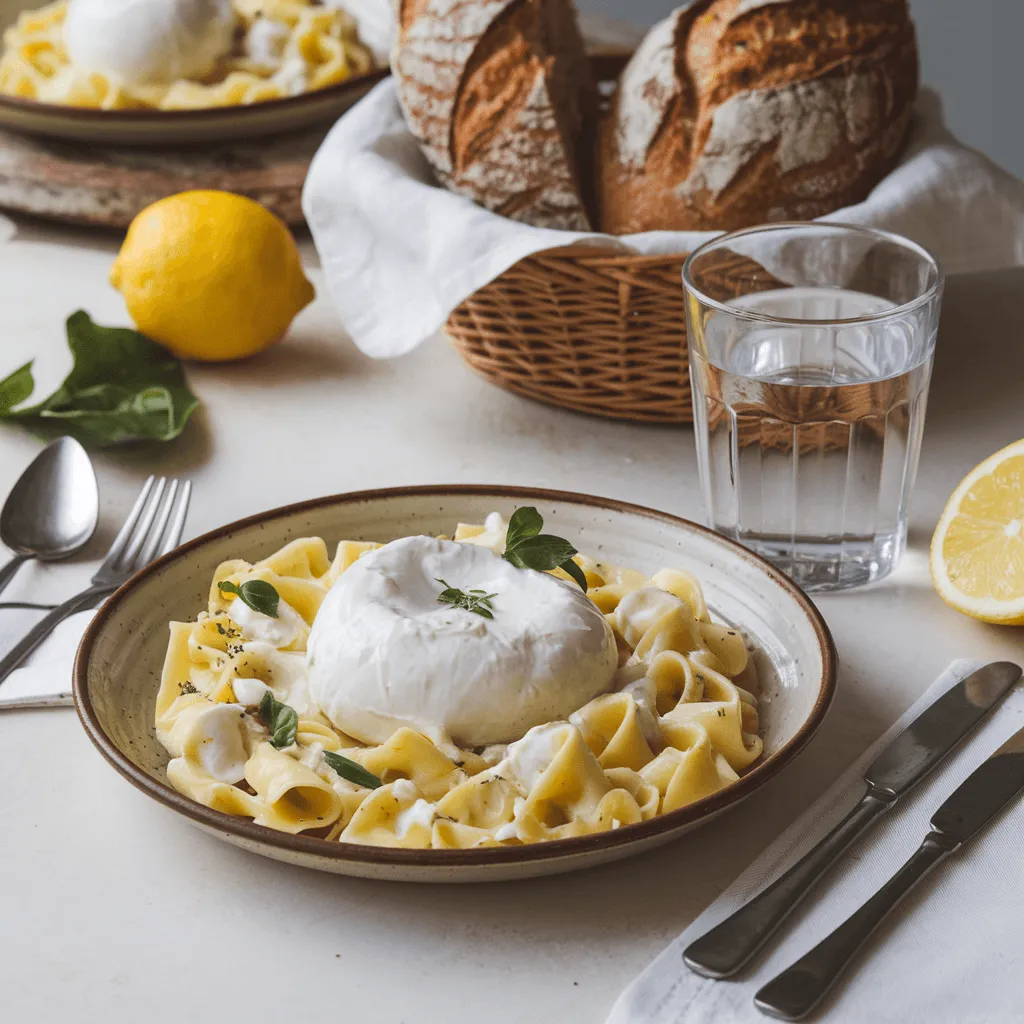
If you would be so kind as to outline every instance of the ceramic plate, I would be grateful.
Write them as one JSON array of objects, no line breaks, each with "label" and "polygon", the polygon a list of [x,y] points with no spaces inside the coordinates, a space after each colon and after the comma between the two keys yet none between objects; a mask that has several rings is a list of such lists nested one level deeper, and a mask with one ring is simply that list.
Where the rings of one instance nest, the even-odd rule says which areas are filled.
[{"label": "ceramic plate", "polygon": [[[43,103],[0,94],[0,129],[78,141],[120,145],[172,145],[233,141],[287,133],[317,124],[332,122],[389,73],[385,70],[378,70],[320,90],[252,105],[175,111],[133,110],[107,111]],[[14,23],[20,11],[37,9],[45,5],[46,0],[0,0],[0,30]]]},{"label": "ceramic plate", "polygon": [[[229,525],[191,541],[132,578],[101,608],[82,640],[73,674],[77,712],[92,740],[115,769],[145,793],[221,839],[272,858],[325,871],[379,879],[440,882],[498,881],[569,871],[632,855],[679,837],[750,796],[802,751],[825,715],[835,689],[836,659],[830,632],[812,603],[794,584],[758,556],[704,528],[671,515],[615,501],[555,491],[455,485],[381,490],[327,497],[270,511]],[[210,581],[217,564],[230,558],[260,559],[297,537],[319,535],[331,545],[344,538],[386,541],[413,534],[450,534],[458,521],[479,522],[494,509],[507,516],[524,503],[537,506],[552,532],[570,538],[587,554],[651,573],[665,566],[686,569],[700,578],[714,617],[743,628],[757,647],[764,757],[736,784],[696,803],[642,823],[594,835],[525,846],[453,851],[387,849],[285,834],[207,808],[175,792],[166,781],[167,754],[156,740],[152,721],[167,640],[169,620],[192,620],[206,605]]]}]

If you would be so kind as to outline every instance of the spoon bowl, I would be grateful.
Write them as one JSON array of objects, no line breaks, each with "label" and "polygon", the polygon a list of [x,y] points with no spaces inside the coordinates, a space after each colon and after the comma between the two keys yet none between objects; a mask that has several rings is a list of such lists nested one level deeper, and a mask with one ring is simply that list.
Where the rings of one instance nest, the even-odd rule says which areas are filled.
[{"label": "spoon bowl", "polygon": [[80,443],[69,437],[61,437],[48,445],[32,462],[14,485],[0,513],[0,541],[16,554],[0,572],[0,592],[8,584],[22,563],[31,558],[52,562],[67,557],[82,549],[93,535],[99,518],[99,498],[96,477],[90,458]]}]

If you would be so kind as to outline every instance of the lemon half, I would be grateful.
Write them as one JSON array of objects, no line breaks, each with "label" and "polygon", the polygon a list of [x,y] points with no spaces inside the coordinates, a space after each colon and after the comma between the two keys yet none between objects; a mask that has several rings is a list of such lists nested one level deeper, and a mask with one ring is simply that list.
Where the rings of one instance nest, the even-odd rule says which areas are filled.
[{"label": "lemon half", "polygon": [[133,220],[110,274],[111,283],[122,293],[129,313],[142,333],[166,346],[180,358],[214,361],[239,359],[263,350],[282,338],[295,316],[314,298],[314,288],[304,274],[296,243],[284,223],[257,202],[235,194],[218,191],[187,191],[163,199],[142,210]]},{"label": "lemon half", "polygon": [[961,612],[986,622],[1017,625],[1024,624],[1024,442],[1023,438],[989,457],[968,474],[955,490],[943,513],[931,542],[930,563],[934,585],[944,601]]}]

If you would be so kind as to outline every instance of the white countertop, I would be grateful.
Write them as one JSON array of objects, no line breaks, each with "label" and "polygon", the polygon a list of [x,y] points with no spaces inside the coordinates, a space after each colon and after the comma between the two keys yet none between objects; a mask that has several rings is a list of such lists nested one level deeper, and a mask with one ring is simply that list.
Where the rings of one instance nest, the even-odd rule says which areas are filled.
[{"label": "white countertop", "polygon": [[[149,1024],[284,1019],[380,1024],[522,1024],[601,1021],[619,990],[956,657],[1023,658],[1024,631],[976,624],[943,606],[927,575],[927,541],[947,496],[968,468],[1024,433],[1023,271],[953,279],[948,289],[907,556],[895,575],[873,587],[820,600],[842,660],[838,696],[824,726],[803,756],[744,805],[700,831],[647,855],[579,874],[504,885],[432,887],[368,882],[308,872],[244,853],[201,833],[127,784],[100,758],[69,709],[0,714],[0,979],[6,1020]],[[243,364],[190,368],[190,383],[206,404],[182,439],[151,456],[130,449],[97,454],[104,521],[87,559],[43,570],[26,566],[4,599],[60,600],[88,576],[148,472],[187,474],[196,482],[188,536],[265,508],[331,492],[413,483],[494,482],[574,489],[650,505],[699,520],[702,514],[691,432],[583,418],[504,393],[475,378],[441,339],[394,363],[373,363],[352,348],[322,297],[302,314],[285,343]],[[83,307],[100,323],[128,323],[120,298],[105,282],[116,238],[22,222],[17,240],[0,249],[0,305],[5,317],[0,376],[37,354],[42,386],[55,382],[66,367],[63,319]],[[39,446],[16,426],[0,423],[0,496],[4,495]]]}]

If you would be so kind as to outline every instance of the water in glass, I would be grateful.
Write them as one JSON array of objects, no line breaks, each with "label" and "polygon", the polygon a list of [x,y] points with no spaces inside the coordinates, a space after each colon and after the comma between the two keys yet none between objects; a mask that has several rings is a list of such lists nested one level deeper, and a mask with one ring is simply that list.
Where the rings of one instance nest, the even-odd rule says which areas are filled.
[{"label": "water in glass", "polygon": [[[934,322],[926,321],[932,336],[923,336],[920,316],[844,324],[840,321],[881,313],[896,306],[890,299],[840,287],[789,287],[735,298],[727,303],[741,316],[712,315],[704,326],[703,343],[690,348],[700,470],[713,527],[771,559],[807,590],[838,589],[881,577],[895,565],[905,544],[907,505],[916,473],[934,343]],[[743,308],[755,308],[760,314],[801,323],[758,322],[742,318]]]}]

